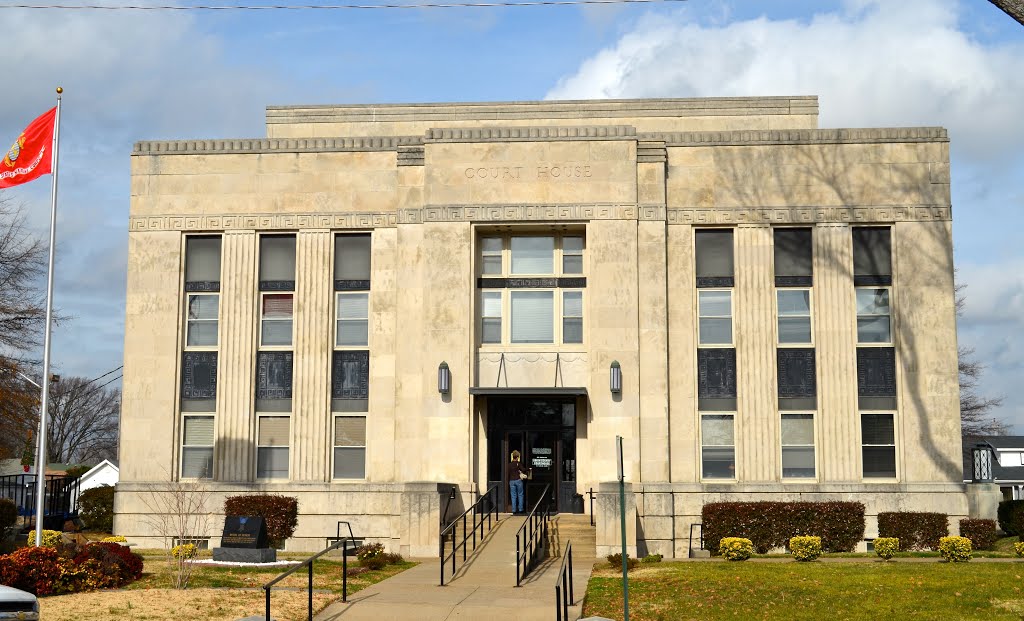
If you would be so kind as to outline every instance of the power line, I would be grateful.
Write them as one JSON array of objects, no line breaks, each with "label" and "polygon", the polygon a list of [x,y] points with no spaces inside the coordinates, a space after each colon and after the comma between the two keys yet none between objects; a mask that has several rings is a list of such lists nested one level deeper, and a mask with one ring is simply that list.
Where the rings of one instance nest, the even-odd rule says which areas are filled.
[{"label": "power line", "polygon": [[123,369],[123,365],[118,367],[101,375],[86,382],[77,387],[80,389],[85,387],[94,382],[120,370]]},{"label": "power line", "polygon": [[425,3],[403,4],[344,4],[322,5],[153,5],[149,6],[137,5],[73,5],[27,4],[0,5],[0,9],[76,10],[119,11],[226,11],[319,10],[386,9],[459,8],[556,6],[583,5],[636,4],[656,4],[685,2],[687,0],[525,0],[518,2],[505,2]]},{"label": "power line", "polygon": [[102,389],[109,384],[122,379],[123,374],[117,376],[98,386],[81,396],[77,399],[83,400],[94,394]]}]

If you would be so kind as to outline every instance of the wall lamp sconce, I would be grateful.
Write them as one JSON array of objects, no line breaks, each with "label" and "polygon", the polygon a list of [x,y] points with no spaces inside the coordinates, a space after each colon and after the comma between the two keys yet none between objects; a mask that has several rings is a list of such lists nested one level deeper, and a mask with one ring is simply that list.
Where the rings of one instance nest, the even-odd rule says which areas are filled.
[{"label": "wall lamp sconce", "polygon": [[442,362],[438,368],[438,392],[444,395],[449,394],[451,390],[451,372],[446,362]]},{"label": "wall lamp sconce", "polygon": [[979,443],[972,449],[973,465],[973,483],[992,483],[994,480],[992,447],[986,443]]},{"label": "wall lamp sconce", "polygon": [[610,368],[610,390],[612,394],[621,394],[622,388],[622,374],[621,367],[618,361],[612,361]]}]

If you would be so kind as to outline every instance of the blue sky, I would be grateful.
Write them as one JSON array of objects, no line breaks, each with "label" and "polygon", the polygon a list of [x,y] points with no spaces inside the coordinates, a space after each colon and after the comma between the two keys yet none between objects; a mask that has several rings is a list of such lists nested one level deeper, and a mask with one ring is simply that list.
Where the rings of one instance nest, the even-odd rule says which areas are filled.
[{"label": "blue sky", "polygon": [[[960,280],[967,285],[967,310],[960,323],[960,338],[988,367],[980,391],[1007,397],[1000,415],[1024,434],[1024,397],[1012,389],[1024,374],[1024,243],[1024,28],[986,1],[929,0],[820,2],[691,1],[683,3],[620,6],[265,12],[151,12],[0,9],[0,41],[4,41],[4,84],[0,118],[0,141],[12,140],[30,120],[53,105],[54,86],[66,88],[63,110],[56,303],[72,319],[54,333],[54,365],[64,374],[96,376],[121,364],[130,153],[134,140],[262,136],[265,105],[439,101],[529,100],[546,98],[819,95],[822,127],[939,125],[950,128],[955,247]],[[40,181],[2,194],[29,207],[33,225],[45,235],[50,184]]]}]

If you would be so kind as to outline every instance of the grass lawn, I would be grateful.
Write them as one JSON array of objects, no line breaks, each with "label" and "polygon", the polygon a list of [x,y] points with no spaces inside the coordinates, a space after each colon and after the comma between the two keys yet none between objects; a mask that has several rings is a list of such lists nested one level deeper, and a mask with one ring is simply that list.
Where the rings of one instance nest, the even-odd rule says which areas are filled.
[{"label": "grass lawn", "polygon": [[[162,550],[138,550],[145,558],[144,573],[141,579],[121,590],[91,592],[40,598],[41,617],[49,621],[106,621],[113,619],[132,621],[167,621],[181,619],[203,619],[213,621],[233,621],[250,615],[263,614],[265,599],[261,586],[284,571],[288,567],[258,568],[202,566],[196,568],[187,590],[170,589],[172,566],[167,561]],[[307,594],[305,590],[308,579],[306,569],[302,569],[276,585],[272,592],[272,614],[275,620],[286,621],[306,619]],[[318,560],[314,565],[314,611],[318,611],[341,596],[342,582],[342,564],[340,559]],[[416,565],[409,561],[348,578],[348,590],[351,594]],[[281,553],[278,558],[300,560],[307,556]],[[349,567],[358,566],[356,559],[349,558]]]},{"label": "grass lawn", "polygon": [[[833,621],[852,619],[963,619],[1020,621],[1024,616],[1024,563],[982,563],[898,562],[801,563],[701,562],[663,563],[630,571],[630,620],[639,621],[766,619]],[[622,620],[621,574],[599,562],[588,586],[583,616],[600,616]]]}]

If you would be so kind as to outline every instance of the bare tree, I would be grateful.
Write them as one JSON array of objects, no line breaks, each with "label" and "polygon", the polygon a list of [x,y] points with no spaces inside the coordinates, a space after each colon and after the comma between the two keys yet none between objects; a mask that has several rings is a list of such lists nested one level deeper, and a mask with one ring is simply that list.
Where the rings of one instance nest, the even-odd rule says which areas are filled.
[{"label": "bare tree", "polygon": [[163,540],[167,562],[172,567],[171,578],[173,588],[186,589],[195,567],[194,561],[185,554],[173,555],[174,546],[190,543],[207,538],[212,521],[208,506],[210,497],[209,491],[200,483],[193,481],[168,481],[167,483],[153,484],[148,494],[142,496],[141,500],[148,510],[144,519]]},{"label": "bare tree", "polygon": [[0,436],[0,459],[21,458],[28,463],[34,460],[34,433],[38,423],[39,401],[40,394],[38,389],[24,381],[18,374],[21,368],[10,361],[0,358],[0,426],[4,431]]},{"label": "bare tree", "polygon": [[116,456],[118,436],[120,391],[116,389],[98,385],[82,377],[63,378],[57,383],[51,384],[47,438],[49,461],[62,463],[95,461]]},{"label": "bare tree", "polygon": [[[958,349],[958,367],[959,375],[962,436],[995,435],[1006,435],[1009,431],[1009,427],[1004,421],[993,416],[993,411],[1003,404],[1003,396],[993,397],[983,396],[978,393],[978,383],[986,366],[975,358],[975,349],[961,345]],[[962,315],[966,304],[965,284],[956,284],[955,289],[956,314],[959,319]]]}]

